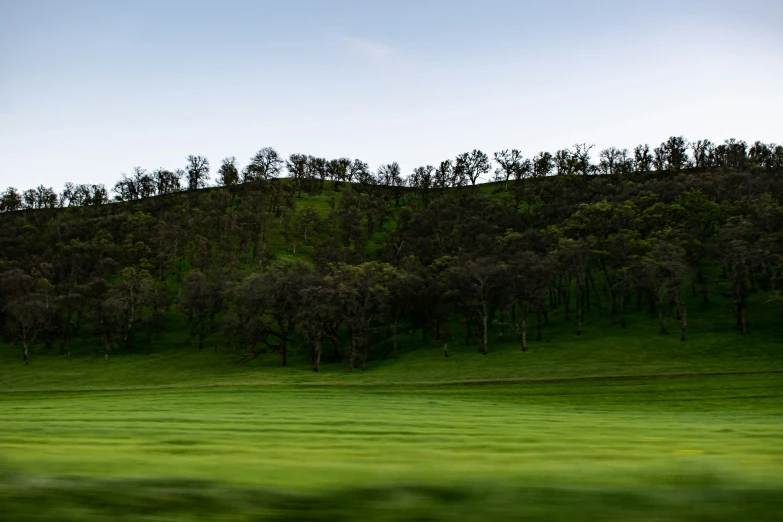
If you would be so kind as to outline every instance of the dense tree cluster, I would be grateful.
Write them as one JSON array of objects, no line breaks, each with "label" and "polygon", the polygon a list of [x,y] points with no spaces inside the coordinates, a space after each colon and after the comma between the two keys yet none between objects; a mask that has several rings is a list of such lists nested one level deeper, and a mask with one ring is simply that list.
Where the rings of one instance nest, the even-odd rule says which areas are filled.
[{"label": "dense tree cluster", "polygon": [[114,185],[115,199],[125,203],[109,205],[103,186],[67,184],[60,196],[43,186],[21,194],[8,188],[0,200],[0,318],[6,340],[17,343],[27,363],[34,343],[69,354],[74,339],[90,339],[107,360],[114,349],[149,351],[157,338],[179,321],[185,321],[199,350],[207,343],[247,358],[275,351],[284,366],[292,349],[305,350],[316,372],[323,360],[345,363],[349,369],[364,368],[372,356],[396,353],[399,332],[420,332],[424,342],[442,349],[445,356],[460,324],[466,341],[486,354],[496,336],[513,335],[527,351],[530,329],[539,340],[553,310],[561,310],[579,336],[589,314],[608,314],[620,329],[626,326],[629,309],[649,311],[664,333],[674,318],[682,341],[688,338],[688,301],[702,309],[714,301],[730,303],[739,334],[749,333],[748,298],[759,293],[783,314],[783,146],[728,140],[722,145],[673,137],[655,148],[604,149],[593,164],[589,144],[526,158],[517,149],[494,153],[495,183],[485,190],[475,184],[494,167],[488,155],[477,149],[433,166],[418,167],[405,179],[397,163],[382,165],[374,172],[360,159],[326,159],[295,153],[286,159],[270,148],[261,149],[241,171],[233,158],[225,158],[217,171],[218,187],[207,190],[210,163],[203,156],[190,156],[184,169],[176,171],[135,169]]}]

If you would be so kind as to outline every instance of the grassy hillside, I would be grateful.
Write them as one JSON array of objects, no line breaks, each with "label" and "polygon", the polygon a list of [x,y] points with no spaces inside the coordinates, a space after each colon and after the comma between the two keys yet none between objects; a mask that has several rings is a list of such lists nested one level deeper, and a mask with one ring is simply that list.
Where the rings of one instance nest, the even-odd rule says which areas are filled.
[{"label": "grassy hillside", "polygon": [[[739,176],[731,172],[707,175],[637,173],[633,181],[595,177],[587,180],[558,176],[530,181],[525,191],[529,199],[511,203],[516,190],[493,183],[438,192],[441,202],[425,209],[428,199],[409,188],[397,199],[380,187],[370,188],[325,182],[319,189],[296,198],[294,180],[284,179],[261,185],[214,188],[101,206],[25,211],[0,215],[6,224],[0,267],[6,270],[9,301],[22,299],[43,279],[48,291],[35,293],[34,305],[57,308],[32,345],[32,357],[63,355],[66,350],[76,360],[90,360],[106,349],[93,328],[102,321],[120,331],[109,340],[113,358],[153,351],[136,365],[154,364],[155,357],[175,357],[193,350],[195,326],[187,323],[186,279],[193,269],[203,273],[207,284],[233,284],[212,316],[204,350],[222,353],[228,367],[274,337],[275,324],[268,324],[260,339],[236,341],[246,317],[239,314],[241,283],[251,275],[294,260],[317,266],[323,277],[328,262],[390,261],[397,269],[404,259],[414,259],[412,273],[424,280],[413,284],[401,310],[401,357],[390,357],[388,325],[393,315],[386,302],[369,323],[370,360],[393,381],[427,381],[600,375],[689,371],[689,353],[706,369],[751,368],[775,363],[775,344],[783,329],[778,310],[780,269],[775,264],[775,222],[780,210],[770,199],[728,201],[731,194],[719,189],[710,198],[686,184],[722,185]],[[458,301],[470,298],[466,274],[457,274],[443,293],[424,296],[449,310],[444,317],[419,319],[417,288],[439,277],[432,269],[438,259],[453,259],[458,266],[483,255],[511,266],[519,251],[502,247],[510,236],[531,232],[523,248],[555,263],[540,294],[551,296],[535,304],[531,314],[549,313],[538,353],[524,359],[514,357],[482,371],[483,362],[456,366],[461,354],[472,351],[464,342],[465,321],[471,321],[478,337],[479,319]],[[677,284],[688,310],[689,343],[678,346],[673,335],[658,335],[655,309],[660,308],[671,333],[679,328],[671,282],[649,281],[643,265],[655,251],[659,235],[687,254],[687,265]],[[768,251],[754,251],[751,265],[732,269],[730,259],[718,267],[720,248],[703,244],[715,238],[703,231],[745,214],[764,215],[756,220],[772,231],[759,239]],[[102,303],[128,299],[120,294],[120,266],[148,274],[157,296],[139,304],[134,320],[94,314]],[[501,307],[509,307],[509,296],[498,292],[490,299],[496,308],[489,322],[491,352],[512,353],[514,333],[507,327],[501,340],[498,323]],[[583,319],[584,335],[576,339],[577,276],[581,266],[573,261],[588,254],[589,296]],[[633,273],[624,287],[629,328],[610,324],[609,309],[618,291],[617,274],[629,267]],[[450,322],[452,359],[438,362],[424,350],[443,321]],[[13,361],[22,344],[7,308],[2,319],[9,327],[0,341],[0,356]],[[614,242],[632,241],[633,252],[618,266],[612,265]],[[752,336],[746,338],[736,336],[737,301],[742,303]],[[307,350],[299,332],[292,330],[293,365],[301,364]],[[342,363],[351,330],[343,309],[338,335]],[[30,290],[17,294],[18,267],[30,270]],[[199,353],[197,361],[178,361],[172,373],[189,366],[194,372],[208,356]],[[561,296],[553,307],[551,294],[567,292],[572,314],[567,322]],[[272,357],[257,354],[245,367],[273,366]],[[511,287],[513,274],[525,267],[512,268],[498,286]],[[377,205],[384,208],[376,227],[369,226]],[[529,317],[528,339],[535,339],[535,317]],[[24,381],[26,373],[9,373],[1,378]],[[626,227],[648,228],[644,240]],[[667,204],[653,191],[669,189]],[[324,354],[325,373],[337,371]],[[108,289],[101,294],[93,286],[102,280]],[[257,230],[252,220],[260,214],[266,216]],[[710,294],[710,304],[702,306],[701,291]],[[734,273],[748,273],[743,281],[734,281]],[[154,310],[163,314],[159,324],[152,320]],[[459,297],[447,303],[443,295],[449,292]],[[405,223],[403,235],[395,235],[399,223]],[[653,302],[662,289],[666,295],[660,303]],[[308,234],[302,224],[313,215]],[[624,201],[620,187],[633,199]],[[404,371],[393,370],[403,360]],[[427,340],[416,340],[426,330]],[[440,222],[430,231],[429,221]]]},{"label": "grassy hillside", "polygon": [[[611,318],[604,293],[597,292],[577,336],[573,308],[568,321],[563,306],[548,308],[548,322],[536,340],[536,317],[530,316],[529,350],[523,353],[515,335],[496,321],[490,326],[488,354],[482,355],[475,339],[465,340],[465,314],[457,311],[448,318],[449,356],[417,325],[414,313],[401,320],[396,354],[382,320],[374,324],[367,368],[350,371],[344,357],[332,362],[326,345],[319,373],[312,371],[301,335],[293,335],[287,367],[274,350],[251,357],[217,328],[198,351],[185,314],[175,300],[169,301],[164,330],[156,333],[147,355],[141,334],[130,347],[117,347],[106,362],[101,346],[86,328],[72,340],[70,359],[61,350],[59,341],[34,345],[30,365],[23,365],[19,344],[0,343],[0,520],[418,520],[778,520],[783,509],[783,447],[779,434],[783,419],[783,321],[761,287],[747,293],[748,336],[735,327],[736,310],[714,259],[709,258],[710,298],[707,305],[687,285],[688,341],[680,342],[678,321],[670,309],[664,318],[668,332],[662,334],[647,301],[629,303],[626,329]],[[275,220],[269,243],[275,262],[297,259],[312,264],[318,247],[330,237],[321,229],[310,244],[293,246]],[[162,273],[170,294],[176,296],[196,254],[190,251]],[[377,259],[398,221],[391,218],[367,240],[365,259]],[[297,213],[312,207],[323,219],[331,211],[327,192],[297,201]],[[489,185],[480,188],[493,202],[506,197]],[[188,198],[220,198],[213,189]],[[342,331],[337,344],[343,350],[351,339]]]}]

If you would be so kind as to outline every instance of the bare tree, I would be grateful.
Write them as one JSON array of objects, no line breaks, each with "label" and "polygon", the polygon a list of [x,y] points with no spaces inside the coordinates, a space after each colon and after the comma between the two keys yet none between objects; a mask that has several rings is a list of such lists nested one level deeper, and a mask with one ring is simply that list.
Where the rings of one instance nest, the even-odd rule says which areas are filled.
[{"label": "bare tree", "polygon": [[603,174],[609,175],[613,175],[617,174],[623,164],[623,160],[628,151],[622,150],[612,146],[601,151],[599,155],[600,160],[599,169]]},{"label": "bare tree", "polygon": [[334,187],[337,187],[339,183],[347,180],[349,171],[352,163],[349,158],[337,158],[329,161],[327,165],[327,172],[328,176],[332,182]]},{"label": "bare tree", "polygon": [[159,195],[177,192],[181,190],[181,180],[183,176],[183,171],[179,169],[173,172],[163,168],[159,168],[154,171],[152,175],[155,183],[156,190]]},{"label": "bare tree", "polygon": [[243,182],[247,182],[259,180],[267,180],[279,176],[282,171],[285,161],[274,148],[266,147],[261,149],[251,158],[249,163],[243,172]]},{"label": "bare tree", "polygon": [[524,163],[524,158],[519,150],[515,149],[510,150],[506,149],[499,152],[494,152],[494,159],[501,167],[495,171],[497,179],[504,182],[504,188],[508,189],[508,182],[511,177],[522,179],[522,171]]},{"label": "bare tree", "polygon": [[575,161],[576,170],[584,176],[592,174],[595,168],[591,163],[590,158],[590,150],[596,145],[583,143],[581,144],[578,143],[574,145],[574,150],[572,155]]},{"label": "bare tree", "polygon": [[218,183],[223,186],[229,186],[237,184],[239,181],[239,172],[236,166],[236,158],[232,156],[224,158],[220,167],[218,170]]},{"label": "bare tree", "polygon": [[434,182],[435,188],[442,189],[450,186],[453,178],[453,165],[451,160],[445,160],[440,163],[434,174]]},{"label": "bare tree", "polygon": [[194,191],[208,186],[209,180],[209,163],[206,157],[190,155],[187,159],[187,164],[186,171],[189,191]]},{"label": "bare tree", "polygon": [[477,180],[483,175],[491,170],[489,158],[485,153],[475,148],[472,152],[459,155],[456,160],[454,170],[461,177],[465,177],[471,181],[471,185],[475,185]]},{"label": "bare tree", "polygon": [[355,159],[348,169],[346,177],[346,181],[351,182],[359,178],[366,173],[369,172],[369,168],[368,164],[358,159]]},{"label": "bare tree", "polygon": [[562,176],[568,176],[574,174],[576,171],[576,160],[571,152],[567,149],[557,150],[553,158],[553,159],[557,175]]},{"label": "bare tree", "polygon": [[308,156],[301,154],[291,154],[286,165],[289,173],[296,181],[297,185],[297,197],[301,197],[302,186],[308,175]]},{"label": "bare tree", "polygon": [[53,208],[57,207],[58,197],[56,193],[52,188],[39,185],[37,188],[25,190],[22,196],[23,204],[23,208],[30,209],[40,209]]},{"label": "bare tree", "polygon": [[532,177],[539,178],[549,176],[554,168],[553,156],[548,152],[541,152],[532,159]]},{"label": "bare tree", "polygon": [[698,140],[690,144],[690,146],[693,151],[694,167],[698,169],[704,169],[710,166],[710,161],[713,154],[714,147],[710,140],[706,139],[704,140]]},{"label": "bare tree", "polygon": [[647,172],[652,170],[653,162],[653,158],[650,152],[650,148],[648,144],[641,145],[641,144],[634,148],[634,158],[635,170],[638,172]]}]

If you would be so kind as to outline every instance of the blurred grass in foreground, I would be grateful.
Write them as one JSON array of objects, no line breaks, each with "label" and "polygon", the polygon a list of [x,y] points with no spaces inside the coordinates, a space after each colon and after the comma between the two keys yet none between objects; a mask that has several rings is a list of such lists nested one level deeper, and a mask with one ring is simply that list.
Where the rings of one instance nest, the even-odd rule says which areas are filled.
[{"label": "blurred grass in foreground", "polygon": [[[757,336],[743,342],[741,350],[717,334],[694,343],[663,342],[661,337],[621,337],[562,343],[553,331],[552,343],[542,343],[523,356],[508,343],[485,357],[466,347],[458,347],[448,360],[432,350],[411,351],[377,363],[377,369],[349,374],[337,364],[317,376],[303,367],[278,368],[273,357],[242,366],[223,354],[165,351],[147,358],[128,355],[111,361],[41,357],[25,368],[6,351],[0,368],[0,521],[157,521],[222,520],[370,521],[374,520],[461,521],[525,520],[548,521],[783,521],[783,358],[779,340]],[[511,378],[519,382],[487,383]]]},{"label": "blurred grass in foreground", "polygon": [[0,520],[84,522],[99,520],[131,521],[229,520],[234,521],[359,521],[363,520],[392,521],[488,521],[499,520],[576,521],[582,520],[605,521],[779,521],[783,510],[783,490],[734,488],[713,484],[710,477],[690,476],[690,483],[672,487],[657,487],[640,489],[511,487],[494,484],[471,485],[467,484],[448,485],[406,484],[369,487],[357,487],[304,493],[270,489],[220,485],[207,482],[150,480],[70,479],[45,480],[6,475],[0,483]]},{"label": "blurred grass in foreground", "polygon": [[76,392],[19,392],[0,395],[0,481],[0,521],[124,521],[251,520],[344,521],[397,520],[676,521],[779,521],[783,514],[782,376],[780,374],[607,379],[526,384],[419,386],[272,386]]}]

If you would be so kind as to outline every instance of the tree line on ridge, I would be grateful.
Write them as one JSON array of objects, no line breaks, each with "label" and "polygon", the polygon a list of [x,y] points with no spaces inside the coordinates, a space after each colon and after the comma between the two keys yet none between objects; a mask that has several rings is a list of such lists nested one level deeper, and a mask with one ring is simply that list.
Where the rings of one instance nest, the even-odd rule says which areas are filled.
[{"label": "tree line on ridge", "polygon": [[[709,307],[730,305],[739,335],[749,333],[748,303],[754,296],[783,313],[781,258],[783,254],[783,146],[730,140],[718,145],[674,136],[655,149],[642,144],[631,151],[611,147],[599,152],[597,164],[591,160],[592,146],[584,144],[527,158],[517,150],[498,151],[491,157],[477,149],[433,166],[419,166],[405,178],[397,162],[379,166],[374,172],[362,160],[293,154],[286,160],[271,148],[262,148],[241,171],[234,158],[224,158],[208,191],[211,164],[203,156],[189,156],[183,170],[135,168],[115,184],[113,205],[104,186],[67,183],[60,195],[43,186],[20,193],[11,187],[0,196],[0,319],[5,340],[16,344],[28,364],[33,345],[70,356],[73,340],[87,339],[107,360],[113,350],[149,352],[167,331],[184,321],[195,346],[202,350],[207,343],[247,360],[273,351],[286,366],[292,349],[305,352],[316,372],[324,358],[353,370],[397,351],[399,332],[420,332],[423,346],[437,346],[447,357],[449,343],[464,342],[487,354],[496,337],[514,336],[523,352],[531,339],[541,339],[552,311],[560,311],[580,336],[586,316],[605,313],[618,328],[625,328],[630,310],[648,312],[664,334],[675,321],[680,340],[688,339],[688,317]],[[496,183],[484,186],[479,183],[491,172]]]}]

